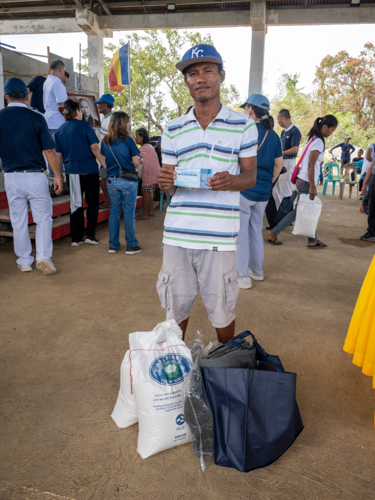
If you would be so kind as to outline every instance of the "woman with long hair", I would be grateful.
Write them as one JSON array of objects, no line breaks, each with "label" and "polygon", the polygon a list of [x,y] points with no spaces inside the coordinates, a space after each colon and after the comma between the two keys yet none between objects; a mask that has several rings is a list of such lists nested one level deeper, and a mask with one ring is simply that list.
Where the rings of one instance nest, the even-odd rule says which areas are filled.
[{"label": "woman with long hair", "polygon": [[140,145],[140,162],[142,166],[142,186],[143,208],[143,213],[137,217],[137,220],[144,220],[155,215],[153,205],[153,194],[157,185],[157,174],[160,170],[160,166],[157,154],[153,146],[149,142],[149,134],[145,128],[141,128],[136,131],[136,143]]},{"label": "woman with long hair", "polygon": [[135,235],[135,212],[137,196],[138,182],[138,178],[136,170],[139,164],[138,156],[139,151],[134,141],[130,136],[129,131],[129,116],[125,113],[120,111],[112,114],[108,129],[108,133],[103,139],[101,146],[101,153],[106,157],[107,171],[107,183],[111,206],[109,222],[109,253],[116,253],[120,247],[120,241],[119,237],[120,229],[120,220],[122,207],[124,211],[125,240],[127,245],[126,254],[134,254],[138,253],[142,250],[138,245],[138,241]]},{"label": "woman with long hair", "polygon": [[[314,123],[310,131],[301,156],[304,154],[299,170],[297,178],[296,185],[298,196],[302,194],[309,194],[310,198],[314,199],[317,193],[316,186],[320,173],[320,165],[324,158],[325,140],[337,129],[338,121],[334,115],[326,115],[326,116],[317,118]],[[271,230],[269,232],[269,237],[266,241],[274,245],[279,245],[283,243],[276,238],[280,232],[296,220],[296,209],[294,209]],[[323,248],[328,246],[324,243],[319,241],[315,234],[315,238],[308,238],[308,248]]]},{"label": "woman with long hair", "polygon": [[264,250],[262,233],[264,212],[272,192],[273,183],[280,173],[283,167],[283,158],[280,137],[273,131],[274,119],[269,115],[270,103],[268,98],[260,94],[252,94],[242,106],[245,113],[251,117],[256,124],[258,133],[257,168],[256,184],[251,188],[241,192],[240,201],[240,228],[237,241],[237,249],[235,257],[236,262],[237,280],[240,288],[245,289],[253,288],[251,279],[257,281],[264,281],[262,265],[264,261]]},{"label": "woman with long hair", "polygon": [[[79,103],[69,99],[64,104],[63,115],[66,121],[57,131],[55,135],[56,152],[62,156],[70,192],[70,220],[72,241],[71,246],[78,247],[84,242],[90,244],[95,245],[99,243],[95,236],[99,207],[99,174],[96,158],[103,167],[106,167],[105,158],[100,154],[99,141],[91,126],[86,122],[82,120],[82,114]],[[84,227],[84,215],[82,203],[83,193],[87,204],[87,238],[83,242]]]}]

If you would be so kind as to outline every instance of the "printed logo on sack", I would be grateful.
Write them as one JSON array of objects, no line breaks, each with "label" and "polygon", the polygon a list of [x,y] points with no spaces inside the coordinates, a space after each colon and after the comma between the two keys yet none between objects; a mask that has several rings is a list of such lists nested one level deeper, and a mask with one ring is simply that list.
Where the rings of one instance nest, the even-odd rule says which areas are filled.
[{"label": "printed logo on sack", "polygon": [[184,381],[191,368],[191,361],[187,358],[178,354],[167,354],[167,355],[159,357],[153,361],[153,362],[150,366],[149,372],[152,379],[161,385],[175,385]]},{"label": "printed logo on sack", "polygon": [[177,416],[176,420],[176,424],[180,426],[184,424],[185,423],[185,419],[184,414],[181,414]]}]

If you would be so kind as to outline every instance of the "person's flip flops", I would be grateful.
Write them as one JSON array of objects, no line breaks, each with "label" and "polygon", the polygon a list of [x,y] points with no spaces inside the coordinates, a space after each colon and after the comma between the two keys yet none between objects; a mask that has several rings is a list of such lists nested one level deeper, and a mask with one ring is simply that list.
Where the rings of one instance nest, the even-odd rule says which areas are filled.
[{"label": "person's flip flops", "polygon": [[324,243],[319,240],[318,239],[315,245],[307,245],[307,248],[324,248],[328,246],[328,245]]},{"label": "person's flip flops", "polygon": [[146,217],[145,217],[142,215],[138,216],[136,216],[135,219],[138,220],[147,220],[150,218]]},{"label": "person's flip flops", "polygon": [[265,241],[273,245],[277,246],[282,245],[282,242],[277,239],[276,240],[266,239],[265,240]]}]

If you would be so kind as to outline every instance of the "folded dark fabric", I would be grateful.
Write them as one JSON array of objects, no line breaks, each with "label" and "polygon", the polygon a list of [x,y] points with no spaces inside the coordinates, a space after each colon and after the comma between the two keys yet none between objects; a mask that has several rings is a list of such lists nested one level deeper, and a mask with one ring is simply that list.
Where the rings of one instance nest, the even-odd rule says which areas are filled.
[{"label": "folded dark fabric", "polygon": [[239,339],[239,347],[234,347],[226,345],[225,346],[214,351],[201,360],[201,366],[204,367],[229,368],[243,368],[256,369],[257,365],[256,360],[256,350],[252,344],[243,339]]}]

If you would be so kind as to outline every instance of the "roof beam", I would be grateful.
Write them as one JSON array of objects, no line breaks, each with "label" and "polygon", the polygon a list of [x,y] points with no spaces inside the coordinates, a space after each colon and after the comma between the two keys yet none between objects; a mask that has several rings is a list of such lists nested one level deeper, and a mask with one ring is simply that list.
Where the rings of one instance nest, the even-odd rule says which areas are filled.
[{"label": "roof beam", "polygon": [[56,5],[36,6],[18,7],[4,8],[0,8],[0,14],[11,13],[17,13],[38,12],[71,11],[75,11],[77,7],[76,3],[71,5]]},{"label": "roof beam", "polygon": [[274,8],[268,8],[266,15],[266,25],[271,26],[312,25],[360,24],[375,23],[375,6],[365,6],[369,4],[363,4],[359,7],[352,9],[349,4],[345,6],[334,5],[325,7],[317,6],[313,6],[305,8],[282,7]]},{"label": "roof beam", "polygon": [[267,12],[266,0],[252,0],[250,7],[250,20],[253,31],[266,31],[266,10]]},{"label": "roof beam", "polygon": [[1,20],[0,25],[0,34],[33,34],[54,33],[83,32],[78,26],[74,18],[71,18],[54,18],[32,19],[15,19]]},{"label": "roof beam", "polygon": [[102,0],[98,0],[99,2],[102,6],[104,10],[107,14],[108,15],[112,15],[112,14],[105,2]]},{"label": "roof beam", "polygon": [[242,11],[223,11],[218,11],[180,12],[176,12],[172,14],[165,13],[159,14],[125,15],[104,16],[99,19],[100,29],[119,30],[132,30],[180,28],[216,27],[246,26],[250,25],[250,18]]},{"label": "roof beam", "polygon": [[[96,36],[100,35],[108,38],[112,38],[113,36],[112,30],[102,29],[100,26],[100,20],[101,18],[88,9],[76,9],[76,18],[75,20],[79,27],[89,36]],[[104,16],[107,17],[114,17],[112,16]]]}]

